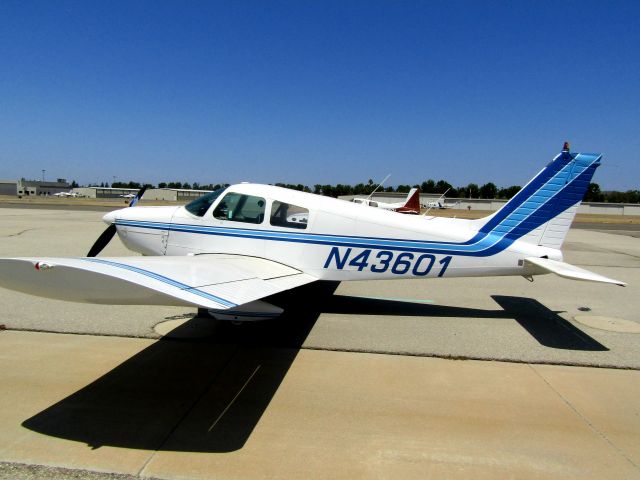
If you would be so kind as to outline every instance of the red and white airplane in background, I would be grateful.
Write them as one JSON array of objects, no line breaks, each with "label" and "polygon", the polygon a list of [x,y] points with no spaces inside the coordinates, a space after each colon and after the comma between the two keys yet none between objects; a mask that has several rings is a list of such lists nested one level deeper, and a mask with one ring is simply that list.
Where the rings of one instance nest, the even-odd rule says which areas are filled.
[{"label": "red and white airplane in background", "polygon": [[[529,277],[552,272],[566,278],[625,285],[625,283],[564,263],[561,247],[582,198],[601,159],[601,154],[573,153],[566,147],[500,210],[485,218],[474,220],[399,214],[382,208],[365,208],[353,203],[268,185],[240,184],[212,192],[184,206],[142,207],[118,209],[102,217],[108,226],[85,258],[0,258],[0,286],[48,298],[103,304],[183,305],[204,308],[219,319],[252,320],[274,317],[283,311],[262,298],[320,280],[443,279],[450,277],[519,276]],[[116,233],[128,249],[143,255],[112,258],[95,257]],[[144,190],[130,203],[135,205]]]},{"label": "red and white airplane in background", "polygon": [[412,188],[407,195],[404,201],[400,202],[390,203],[371,200],[371,196],[364,198],[356,198],[352,199],[352,202],[357,204],[369,206],[401,213],[419,215],[421,206],[420,203],[420,192],[418,188]]}]

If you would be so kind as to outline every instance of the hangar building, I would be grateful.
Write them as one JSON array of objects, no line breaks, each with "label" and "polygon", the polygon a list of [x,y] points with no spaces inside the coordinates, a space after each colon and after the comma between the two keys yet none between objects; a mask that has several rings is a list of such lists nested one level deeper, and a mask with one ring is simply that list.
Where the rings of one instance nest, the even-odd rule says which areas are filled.
[{"label": "hangar building", "polygon": [[0,180],[0,195],[16,195],[17,193],[17,183],[19,183],[15,180]]},{"label": "hangar building", "polygon": [[16,192],[12,193],[15,195],[22,196],[51,195],[62,192],[68,192],[72,186],[64,179],[59,179],[55,182],[51,182],[22,179],[16,182]]}]

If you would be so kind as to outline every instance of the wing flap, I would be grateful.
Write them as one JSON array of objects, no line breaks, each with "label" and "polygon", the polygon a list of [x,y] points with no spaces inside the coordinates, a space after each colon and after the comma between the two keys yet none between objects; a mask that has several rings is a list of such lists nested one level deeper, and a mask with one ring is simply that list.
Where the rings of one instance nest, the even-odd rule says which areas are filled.
[{"label": "wing flap", "polygon": [[168,257],[69,258],[22,258],[0,259],[0,286],[30,294],[57,299],[87,303],[113,304],[197,306],[212,309],[229,309],[289,289],[316,281],[314,277],[282,264],[259,258],[236,255],[208,255]]},{"label": "wing flap", "polygon": [[614,284],[626,287],[626,283],[606,277],[567,263],[544,258],[533,257],[529,257],[525,259],[525,266],[532,266],[537,269],[542,269],[545,273],[550,272],[565,278],[584,281],[589,281]]}]

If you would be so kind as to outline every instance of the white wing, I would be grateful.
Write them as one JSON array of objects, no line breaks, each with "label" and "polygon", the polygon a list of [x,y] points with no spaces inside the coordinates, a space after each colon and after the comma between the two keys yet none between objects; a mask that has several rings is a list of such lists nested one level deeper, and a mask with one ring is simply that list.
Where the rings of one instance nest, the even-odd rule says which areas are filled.
[{"label": "white wing", "polygon": [[86,303],[115,304],[195,306],[213,309],[229,309],[283,291],[313,282],[316,278],[282,264],[260,258],[237,255],[207,254],[194,256],[93,258],[14,258],[0,259],[0,286],[22,292],[44,297]]},{"label": "white wing", "polygon": [[567,263],[544,258],[530,257],[525,259],[525,264],[530,267],[532,266],[538,270],[542,270],[541,274],[549,272],[554,273],[562,277],[577,280],[589,281],[614,284],[626,287],[626,283],[603,276]]}]

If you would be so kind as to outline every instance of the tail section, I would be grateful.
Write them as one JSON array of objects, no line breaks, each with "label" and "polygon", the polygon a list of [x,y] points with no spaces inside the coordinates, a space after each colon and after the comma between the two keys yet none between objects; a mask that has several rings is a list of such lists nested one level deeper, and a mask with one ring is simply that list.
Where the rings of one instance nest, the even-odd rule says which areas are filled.
[{"label": "tail section", "polygon": [[397,208],[395,211],[402,213],[415,214],[420,214],[420,190],[417,188],[412,188],[408,194],[404,206]]},{"label": "tail section", "polygon": [[585,193],[596,169],[600,164],[601,154],[570,153],[567,142],[565,146],[560,154],[530,181],[503,207],[493,215],[480,221],[486,222],[480,227],[479,232],[486,235],[491,234],[513,241],[519,239],[529,243],[555,248],[560,248],[574,218],[577,208]]}]

